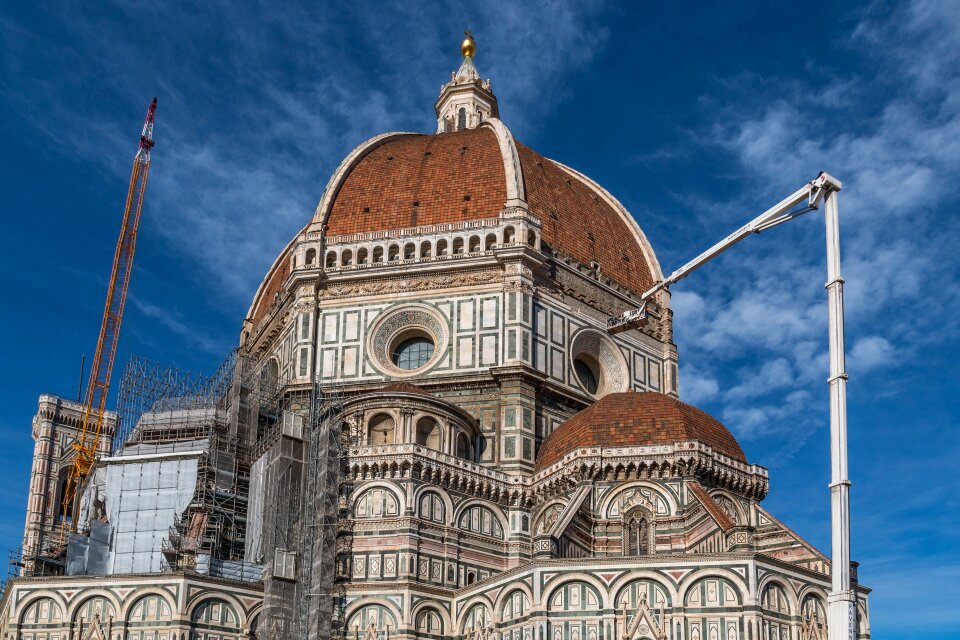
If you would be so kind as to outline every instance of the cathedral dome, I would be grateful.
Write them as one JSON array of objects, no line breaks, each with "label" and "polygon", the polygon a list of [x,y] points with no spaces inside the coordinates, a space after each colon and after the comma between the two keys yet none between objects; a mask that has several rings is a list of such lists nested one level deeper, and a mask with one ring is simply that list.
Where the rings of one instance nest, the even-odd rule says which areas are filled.
[{"label": "cathedral dome", "polygon": [[603,274],[634,292],[643,293],[660,276],[655,257],[638,226],[624,208],[607,192],[582,175],[516,142],[500,120],[491,120],[476,128],[434,135],[390,134],[366,142],[351,154],[331,180],[315,218],[325,221],[327,237],[496,218],[506,206],[526,204],[529,211],[541,221],[543,241],[556,251],[566,254],[585,264],[598,263]]},{"label": "cathedral dome", "polygon": [[741,462],[746,462],[746,456],[735,438],[725,426],[703,411],[669,396],[654,392],[625,392],[609,394],[560,425],[545,439],[540,447],[537,462],[537,470],[547,468],[575,449],[597,447],[603,448],[673,444],[679,442],[697,441],[707,445],[722,454]]}]

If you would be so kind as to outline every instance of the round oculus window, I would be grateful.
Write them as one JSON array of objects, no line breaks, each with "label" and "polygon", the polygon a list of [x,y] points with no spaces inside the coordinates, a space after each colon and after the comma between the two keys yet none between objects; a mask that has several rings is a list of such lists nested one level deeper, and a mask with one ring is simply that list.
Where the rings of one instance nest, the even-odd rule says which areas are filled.
[{"label": "round oculus window", "polygon": [[410,371],[418,369],[426,365],[433,356],[435,348],[434,342],[426,336],[414,336],[400,340],[391,351],[391,362],[400,369]]}]

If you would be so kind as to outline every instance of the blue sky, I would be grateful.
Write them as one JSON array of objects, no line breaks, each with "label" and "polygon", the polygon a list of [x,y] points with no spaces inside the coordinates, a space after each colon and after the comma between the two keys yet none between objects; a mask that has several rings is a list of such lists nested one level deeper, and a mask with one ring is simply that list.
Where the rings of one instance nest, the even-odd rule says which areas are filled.
[{"label": "blue sky", "polygon": [[[118,362],[133,353],[209,373],[234,344],[252,293],[280,249],[310,217],[331,171],[351,147],[386,130],[432,131],[437,91],[459,62],[458,41],[465,26],[478,36],[477,65],[499,97],[502,118],[520,140],[600,181],[635,214],[668,272],[825,169],[845,181],[840,198],[847,320],[854,559],[861,561],[861,581],[869,586],[875,638],[953,638],[960,623],[960,537],[955,522],[960,513],[958,366],[960,150],[960,6],[950,0],[832,5],[797,2],[576,4],[492,2],[402,3],[100,3],[96,6],[6,2],[0,13],[0,182],[4,248],[0,260],[3,296],[0,431],[3,435],[0,546],[15,547],[21,534],[31,452],[30,422],[40,392],[75,395],[80,353],[92,354],[132,156],[146,104],[159,95],[154,160]],[[824,551],[828,549],[828,458],[823,219],[813,214],[748,241],[673,288],[677,341],[681,356],[681,396],[720,417],[740,439],[750,459],[770,468],[772,489],[765,506]]]}]

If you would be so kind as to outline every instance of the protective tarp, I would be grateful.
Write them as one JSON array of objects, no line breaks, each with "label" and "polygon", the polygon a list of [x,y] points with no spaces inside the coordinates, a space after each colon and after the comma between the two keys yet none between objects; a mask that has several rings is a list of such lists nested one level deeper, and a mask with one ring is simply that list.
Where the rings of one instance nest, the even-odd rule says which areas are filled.
[{"label": "protective tarp", "polygon": [[111,458],[104,464],[103,493],[106,519],[113,526],[112,547],[107,564],[107,572],[114,574],[161,572],[163,559],[162,550],[163,541],[168,538],[176,517],[184,512],[194,495],[197,481],[198,459],[202,452],[138,458]]},{"label": "protective tarp", "polygon": [[268,466],[269,451],[255,461],[250,469],[249,496],[244,557],[254,562],[262,562],[264,555],[263,547],[264,499],[266,488],[266,474]]},{"label": "protective tarp", "polygon": [[197,573],[215,577],[248,582],[258,582],[262,580],[263,572],[263,565],[235,560],[223,560],[211,558],[209,554],[198,554],[196,558],[196,565],[195,569]]}]

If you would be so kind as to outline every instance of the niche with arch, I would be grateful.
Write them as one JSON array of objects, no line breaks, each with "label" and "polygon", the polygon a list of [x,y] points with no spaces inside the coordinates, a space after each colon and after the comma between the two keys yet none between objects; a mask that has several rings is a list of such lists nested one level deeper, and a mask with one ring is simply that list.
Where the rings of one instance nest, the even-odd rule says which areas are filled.
[{"label": "niche with arch", "polygon": [[442,443],[441,428],[440,423],[434,418],[428,416],[424,416],[417,420],[416,427],[416,444],[435,450],[441,450]]},{"label": "niche with arch", "polygon": [[394,444],[396,440],[396,423],[394,417],[387,413],[378,413],[372,417],[368,423],[367,434],[367,444],[373,446]]}]

